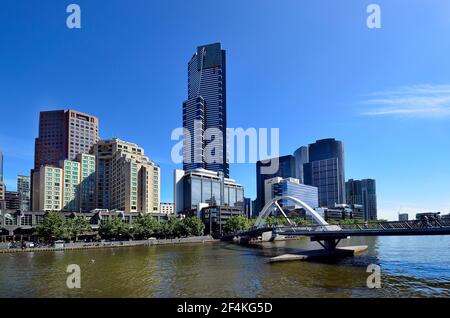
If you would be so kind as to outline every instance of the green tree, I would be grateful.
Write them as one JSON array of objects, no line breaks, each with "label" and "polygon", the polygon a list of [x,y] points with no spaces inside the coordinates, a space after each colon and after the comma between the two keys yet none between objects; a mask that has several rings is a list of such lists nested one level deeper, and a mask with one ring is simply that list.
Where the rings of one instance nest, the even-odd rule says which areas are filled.
[{"label": "green tree", "polygon": [[67,236],[69,239],[73,239],[76,241],[78,240],[78,236],[82,235],[90,231],[91,227],[89,223],[86,219],[79,217],[75,218],[73,218],[66,220],[65,225],[64,224],[66,231]]},{"label": "green tree", "polygon": [[132,237],[132,232],[130,227],[128,223],[124,223],[120,217],[113,217],[106,220],[102,220],[99,229],[99,233],[103,238],[110,239],[114,238],[115,239],[126,239]]},{"label": "green tree", "polygon": [[186,218],[181,221],[181,236],[199,236],[203,235],[205,227],[204,223],[197,217],[193,216],[195,217],[190,217]]},{"label": "green tree", "polygon": [[159,222],[153,217],[149,215],[144,215],[146,216],[139,217],[133,225],[134,226],[133,230],[134,236],[138,238],[145,239],[149,238],[153,236],[158,233]]},{"label": "green tree", "polygon": [[238,216],[232,216],[223,227],[223,231],[226,233],[230,233],[247,230],[250,229],[251,225],[250,221],[245,217],[240,215]]},{"label": "green tree", "polygon": [[66,229],[64,216],[58,212],[51,211],[47,213],[44,217],[43,222],[39,224],[36,228],[37,233],[39,237],[43,238],[45,241],[50,242],[61,239],[67,237],[67,233]]}]

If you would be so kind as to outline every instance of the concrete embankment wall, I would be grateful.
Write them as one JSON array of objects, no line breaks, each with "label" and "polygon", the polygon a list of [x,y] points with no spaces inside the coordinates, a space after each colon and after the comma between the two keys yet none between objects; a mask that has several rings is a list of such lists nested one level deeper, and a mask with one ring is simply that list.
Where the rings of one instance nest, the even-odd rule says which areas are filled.
[{"label": "concrete embankment wall", "polygon": [[88,249],[109,248],[129,247],[138,246],[168,245],[175,244],[203,243],[215,242],[219,241],[214,239],[210,236],[201,236],[197,237],[193,237],[172,239],[150,240],[128,241],[97,242],[85,243],[66,243],[64,248],[55,248],[51,247],[37,248],[16,249],[6,248],[0,248],[0,253],[32,252],[47,251],[56,251]]}]

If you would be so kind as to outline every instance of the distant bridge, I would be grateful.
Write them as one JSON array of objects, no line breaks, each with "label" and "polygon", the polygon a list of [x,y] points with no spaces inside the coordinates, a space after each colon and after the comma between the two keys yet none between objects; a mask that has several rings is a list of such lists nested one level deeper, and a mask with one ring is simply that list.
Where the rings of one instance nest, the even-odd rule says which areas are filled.
[{"label": "distant bridge", "polygon": [[[311,238],[311,241],[316,241],[325,249],[330,251],[335,250],[338,243],[343,239],[353,236],[404,236],[408,235],[412,236],[419,235],[450,235],[450,220],[446,219],[419,220],[387,222],[370,222],[340,225],[330,225],[315,211],[299,199],[288,196],[283,196],[275,198],[267,204],[262,210],[252,229],[228,235],[228,238],[239,236],[239,237],[252,238],[260,236],[266,232],[273,232],[272,238],[277,235],[290,236],[306,236]],[[277,202],[282,200],[286,200],[293,201],[303,207],[306,211],[318,225],[308,226],[295,226]],[[268,226],[265,224],[267,217],[278,208],[289,224],[289,226]]]}]

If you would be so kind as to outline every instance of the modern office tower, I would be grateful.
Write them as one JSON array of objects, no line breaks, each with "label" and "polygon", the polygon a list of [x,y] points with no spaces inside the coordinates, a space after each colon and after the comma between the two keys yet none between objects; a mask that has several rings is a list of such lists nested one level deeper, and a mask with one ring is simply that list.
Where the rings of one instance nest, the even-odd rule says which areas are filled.
[{"label": "modern office tower", "polygon": [[86,154],[79,154],[75,160],[80,163],[80,177],[79,194],[80,210],[86,212],[96,209],[95,202],[95,179],[96,163],[96,159],[94,155]]},{"label": "modern office tower", "polygon": [[265,180],[271,179],[276,177],[287,178],[294,177],[296,174],[295,158],[291,155],[281,156],[283,157],[274,158],[278,160],[278,168],[275,173],[267,174],[262,173],[261,167],[269,166],[273,165],[276,160],[271,163],[273,164],[266,164],[261,161],[257,161],[256,166],[257,194],[256,203],[256,211],[253,213],[259,214],[260,210],[264,207],[266,201],[265,196]]},{"label": "modern office tower", "polygon": [[304,183],[318,188],[319,198],[319,206],[333,208],[338,204],[345,204],[345,181],[344,158],[344,150],[343,143],[334,139],[323,139],[309,145],[309,162],[304,165]]},{"label": "modern office tower", "polygon": [[3,153],[0,149],[0,182],[3,181]]},{"label": "modern office tower", "polygon": [[225,178],[221,172],[210,171],[203,169],[196,169],[191,171],[175,170],[174,175],[174,195],[175,209],[176,213],[185,213],[189,211],[195,210],[199,216],[201,209],[210,206],[214,206],[235,208],[239,210],[243,213],[244,209],[244,189],[242,185],[238,184],[233,179]]},{"label": "modern office tower", "polygon": [[79,199],[80,175],[80,163],[75,161],[69,160],[63,160],[60,165],[63,170],[63,178],[62,195],[63,199],[62,210],[65,211],[79,211],[80,203]]},{"label": "modern office tower", "polygon": [[6,191],[5,193],[5,197],[6,209],[9,210],[20,210],[20,195],[18,192],[12,191]]},{"label": "modern office tower", "polygon": [[[229,177],[229,165],[228,161],[226,127],[227,127],[226,104],[226,52],[221,47],[221,43],[216,43],[198,47],[196,52],[188,64],[188,98],[183,104],[183,127],[191,134],[189,139],[185,134],[183,149],[183,170],[187,171],[199,168],[203,168],[211,171],[222,172],[226,178]],[[218,160],[214,162],[207,160],[208,152]],[[205,134],[208,129],[214,136],[212,137]],[[214,148],[216,151],[207,151]],[[220,139],[218,132],[222,135]]]},{"label": "modern office tower", "polygon": [[[285,196],[291,196],[296,198],[304,202],[310,207],[314,209],[318,207],[318,189],[315,187],[301,184],[299,180],[295,178],[286,178],[276,177],[271,179],[265,180],[265,205],[271,200],[276,197]],[[282,206],[293,206],[296,208],[303,208],[299,206],[288,200],[282,200]]]},{"label": "modern office tower", "polygon": [[30,176],[25,176],[19,175],[17,178],[17,192],[19,193],[20,197],[20,210],[23,211],[30,211],[31,208],[30,203],[30,191],[31,187],[30,180]]},{"label": "modern office tower", "polygon": [[58,166],[61,160],[74,160],[77,154],[82,153],[89,153],[90,148],[99,140],[99,130],[97,117],[73,110],[57,110],[55,111],[46,111],[40,112],[39,125],[39,134],[35,141],[35,160],[34,169],[38,169],[44,165],[49,165]]},{"label": "modern office tower", "polygon": [[39,169],[34,171],[32,181],[33,179],[32,189],[33,193],[32,198],[32,207],[33,211],[61,211],[63,207],[63,200],[64,170],[58,167],[46,166],[41,166]]},{"label": "modern office tower", "polygon": [[249,198],[244,198],[244,209],[245,215],[249,218],[251,218],[253,215],[252,204],[252,200]]},{"label": "modern office tower", "polygon": [[163,202],[161,203],[160,204],[160,208],[159,212],[165,214],[174,214],[174,204],[172,203],[167,203]]},{"label": "modern office tower", "polygon": [[409,214],[407,213],[400,213],[398,216],[398,220],[401,221],[408,221],[409,219]]},{"label": "modern office tower", "polygon": [[114,209],[126,212],[158,212],[160,201],[160,168],[152,161],[144,155],[144,150],[136,144],[124,141],[115,138],[110,140],[104,140],[97,143],[93,148],[93,153],[96,158],[96,183],[95,187],[96,199],[96,208],[113,210]]},{"label": "modern office tower", "polygon": [[346,199],[348,204],[357,204],[363,206],[364,216],[365,220],[377,220],[377,207],[376,186],[376,182],[374,179],[370,179],[356,180],[351,179],[346,182]]},{"label": "modern office tower", "polygon": [[295,178],[299,180],[300,183],[305,183],[304,180],[304,164],[308,163],[309,161],[309,149],[307,146],[303,146],[299,148],[294,152],[295,164]]}]

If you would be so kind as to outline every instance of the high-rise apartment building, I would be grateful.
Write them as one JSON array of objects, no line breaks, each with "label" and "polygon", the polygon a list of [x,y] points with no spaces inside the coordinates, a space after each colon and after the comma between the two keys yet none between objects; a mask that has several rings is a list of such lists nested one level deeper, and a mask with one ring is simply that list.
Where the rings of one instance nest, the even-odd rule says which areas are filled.
[{"label": "high-rise apartment building", "polygon": [[61,160],[59,167],[47,166],[41,166],[40,170],[34,171],[33,180],[33,186],[32,207],[33,211],[56,211],[79,212],[88,212],[95,209],[95,197],[94,193],[95,187],[95,156],[86,154],[79,154],[75,160]]},{"label": "high-rise apartment building", "polygon": [[67,160],[63,160],[60,165],[63,170],[63,178],[62,195],[63,199],[62,210],[65,211],[78,211],[80,204],[79,198],[80,176],[80,163],[75,161]]},{"label": "high-rise apartment building", "polygon": [[[225,177],[229,177],[229,170],[226,129],[227,125],[226,106],[226,52],[221,47],[221,43],[216,43],[198,47],[196,52],[188,64],[188,98],[183,104],[183,127],[189,132],[189,136],[184,135],[183,156],[183,170],[187,171],[202,168],[216,172],[222,172]],[[212,135],[206,134],[207,129]]]},{"label": "high-rise apartment building", "polygon": [[89,153],[90,148],[99,140],[99,123],[97,117],[73,110],[56,110],[54,111],[44,111],[40,113],[39,122],[39,134],[35,141],[35,160],[34,169],[38,169],[44,165],[49,165],[58,166],[61,160],[74,160],[79,153]]},{"label": "high-rise apartment building", "polygon": [[93,155],[95,155],[97,168],[95,181],[96,207],[102,209],[115,209],[127,212],[158,212],[160,201],[160,167],[144,155],[144,150],[136,144],[124,141],[115,138],[110,140],[103,140],[93,146]]},{"label": "high-rise apartment building", "polygon": [[30,203],[30,191],[31,187],[30,180],[30,176],[25,176],[19,175],[17,178],[17,192],[19,193],[20,197],[20,210],[23,211],[30,211],[31,208]]},{"label": "high-rise apartment building", "polygon": [[39,169],[34,171],[32,181],[33,179],[32,189],[33,193],[32,198],[32,207],[33,211],[61,211],[63,206],[63,185],[64,170],[58,167],[46,166],[41,166]]},{"label": "high-rise apartment building", "polygon": [[329,138],[316,141],[308,146],[309,152],[309,162],[304,164],[304,183],[318,188],[319,200],[319,206],[333,208],[338,204],[345,204],[345,182],[344,147],[342,142],[334,139]]},{"label": "high-rise apartment building", "polygon": [[377,220],[377,207],[376,186],[376,182],[374,179],[370,179],[356,180],[351,179],[346,182],[346,196],[347,204],[357,204],[363,206],[364,216],[365,220]]},{"label": "high-rise apartment building", "polygon": [[95,203],[95,178],[96,164],[96,160],[94,155],[86,154],[78,154],[76,161],[80,163],[80,178],[79,195],[80,209],[83,211],[90,211],[96,208]]},{"label": "high-rise apartment building", "polygon": [[[40,112],[39,121],[39,129],[38,136],[35,140],[35,153],[34,168],[31,172],[31,184],[33,188],[35,183],[33,179],[36,172],[39,172],[41,166],[48,166],[59,167],[61,162],[65,160],[74,160],[78,154],[89,153],[90,149],[99,139],[99,122],[97,117],[73,110],[55,110],[53,111],[46,111]],[[31,199],[32,205],[35,201],[33,197],[36,191],[32,189],[31,194]]]}]

